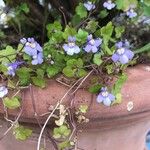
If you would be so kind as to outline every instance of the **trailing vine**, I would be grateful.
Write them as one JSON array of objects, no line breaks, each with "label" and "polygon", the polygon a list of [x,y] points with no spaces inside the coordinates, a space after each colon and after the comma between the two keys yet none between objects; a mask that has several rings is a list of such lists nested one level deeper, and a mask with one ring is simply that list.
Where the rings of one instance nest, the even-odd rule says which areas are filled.
[{"label": "trailing vine", "polygon": [[[45,17],[43,18],[44,26],[41,43],[32,37],[22,37],[18,43],[18,47],[7,45],[5,49],[0,50],[0,75],[1,79],[0,94],[4,108],[4,119],[9,122],[10,126],[0,139],[1,141],[11,129],[17,140],[27,140],[32,134],[32,130],[22,126],[19,120],[23,112],[24,94],[25,89],[29,90],[32,101],[34,116],[41,131],[38,139],[37,150],[41,150],[41,139],[44,134],[51,142],[56,150],[73,149],[81,149],[78,147],[77,126],[78,124],[87,123],[91,120],[85,117],[88,110],[88,105],[80,105],[78,109],[74,107],[74,96],[86,81],[90,83],[87,88],[90,93],[98,95],[97,96],[95,103],[104,105],[104,107],[112,107],[113,105],[120,104],[122,100],[121,89],[124,83],[127,79],[127,75],[125,73],[126,67],[137,64],[138,54],[144,52],[148,52],[150,49],[150,43],[146,44],[144,47],[140,48],[126,38],[127,26],[118,23],[117,19],[121,18],[124,21],[129,25],[135,25],[139,23],[139,18],[142,16],[150,16],[150,5],[149,1],[125,0],[127,1],[118,0],[110,1],[112,0],[104,1],[102,5],[98,0],[92,0],[84,2],[77,3],[73,1],[72,7],[75,8],[73,16],[58,2],[51,1],[52,6],[61,5],[57,9],[61,15],[52,23],[47,23],[47,19],[49,15],[46,14],[49,9],[45,2]],[[61,99],[58,99],[56,104],[45,114],[37,114],[33,85],[43,89],[47,87],[47,83],[48,79],[52,79],[69,88],[68,90]],[[31,5],[28,8],[28,3],[22,3],[21,5],[16,7],[15,11],[17,11],[16,17],[20,16],[23,13],[26,17],[30,13]],[[20,112],[15,120],[10,120],[7,110],[10,109],[18,109],[19,108]],[[51,132],[47,129],[47,125],[51,120],[55,125]],[[67,95],[70,97],[70,104],[65,106],[63,102]],[[47,119],[41,123],[39,117],[48,115]],[[47,33],[48,40],[41,46],[45,38],[45,33]],[[37,23],[32,18],[29,22]],[[116,82],[110,84],[115,77]],[[31,6],[35,8],[34,2]],[[102,9],[98,8],[100,4]],[[112,16],[113,13],[117,15]]]}]

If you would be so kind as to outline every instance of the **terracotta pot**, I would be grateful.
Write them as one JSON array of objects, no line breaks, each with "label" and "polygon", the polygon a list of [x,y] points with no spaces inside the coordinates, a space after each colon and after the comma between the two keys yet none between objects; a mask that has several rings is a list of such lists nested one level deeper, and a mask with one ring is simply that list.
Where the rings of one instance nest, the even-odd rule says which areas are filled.
[{"label": "terracotta pot", "polygon": [[[149,99],[150,95],[150,73],[143,64],[135,67],[127,69],[128,79],[123,88],[122,87],[123,100],[122,104],[110,107],[106,107],[96,102],[96,96],[91,94],[84,89],[78,90],[74,97],[74,102],[76,106],[86,103],[90,106],[87,116],[90,120],[89,123],[80,126],[80,131],[82,128],[84,132],[78,133],[79,137],[79,147],[86,150],[120,150],[144,150],[145,144],[145,138],[146,134],[150,128],[150,103]],[[47,112],[50,105],[55,105],[58,100],[65,94],[68,88],[52,80],[50,80],[47,87],[43,90],[39,88],[34,87],[33,90],[36,108],[38,115],[43,114]],[[31,97],[29,90],[24,90],[23,111],[22,115],[23,121],[35,122],[35,119]],[[133,101],[133,109],[130,111],[127,110],[127,106],[129,101]],[[12,116],[16,115],[16,111],[11,111],[8,113]],[[67,103],[71,100],[69,95],[64,102]],[[2,105],[0,105],[0,109],[1,113],[5,113],[3,111]],[[41,121],[43,121],[43,117],[41,117]]]}]

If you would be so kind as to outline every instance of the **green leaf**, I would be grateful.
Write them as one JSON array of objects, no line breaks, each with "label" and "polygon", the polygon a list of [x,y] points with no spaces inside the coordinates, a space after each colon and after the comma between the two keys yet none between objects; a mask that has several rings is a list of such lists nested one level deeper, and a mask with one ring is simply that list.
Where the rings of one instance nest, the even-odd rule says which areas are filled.
[{"label": "green leaf", "polygon": [[101,53],[96,53],[98,54],[94,54],[94,56],[93,60],[94,64],[98,65],[99,67],[101,65],[103,61],[102,61],[101,57]]},{"label": "green leaf", "polygon": [[62,125],[62,126],[55,128],[54,127],[53,133],[53,137],[57,139],[60,138],[64,138],[68,137],[71,132],[71,131],[66,125]]},{"label": "green leaf", "polygon": [[78,69],[77,73],[77,77],[80,77],[78,78],[83,77],[87,75],[87,72],[83,69]]},{"label": "green leaf", "polygon": [[112,105],[116,104],[120,104],[122,101],[122,94],[120,93],[118,93],[114,96],[116,97],[115,101],[113,101]]},{"label": "green leaf", "polygon": [[62,142],[58,144],[59,150],[65,150],[67,148],[71,147],[70,141],[66,141]]},{"label": "green leaf", "polygon": [[80,16],[80,18],[84,18],[87,17],[87,11],[83,4],[84,3],[79,3],[79,4],[76,8],[76,14]]},{"label": "green leaf", "polygon": [[114,28],[114,27],[112,23],[113,22],[109,22],[107,25],[101,28],[101,35],[104,39],[105,40],[109,41],[112,35]]},{"label": "green leaf", "polygon": [[103,10],[101,11],[100,12],[99,17],[102,19],[108,16],[109,12],[107,10]]},{"label": "green leaf", "polygon": [[105,41],[103,41],[102,48],[104,52],[105,53],[109,55],[112,55],[113,53],[113,51],[108,47],[108,43],[106,42],[105,44]]},{"label": "green leaf", "polygon": [[67,66],[72,67],[76,65],[77,61],[76,59],[69,59],[67,62]]},{"label": "green leaf", "polygon": [[20,11],[21,9],[24,13],[28,14],[26,13],[30,13],[28,12],[30,11],[28,6],[27,3],[22,3],[20,6]]},{"label": "green leaf", "polygon": [[73,26],[74,26],[78,25],[81,21],[81,20],[80,16],[76,14],[77,15],[74,15],[71,22],[72,22]]},{"label": "green leaf", "polygon": [[60,71],[58,67],[59,66],[49,66],[46,71],[47,72],[47,76],[50,78],[51,78],[58,74]]},{"label": "green leaf", "polygon": [[80,105],[79,110],[80,112],[85,114],[87,112],[88,108],[88,106],[86,105]]},{"label": "green leaf", "polygon": [[114,95],[119,94],[117,93],[121,93],[121,89],[123,85],[127,79],[127,75],[126,74],[122,74],[115,83],[113,87],[113,90],[112,91]]},{"label": "green leaf", "polygon": [[62,30],[62,26],[60,22],[59,21],[55,21],[55,22],[47,25],[46,28],[49,32],[54,32],[61,31]]},{"label": "green leaf", "polygon": [[86,42],[88,34],[89,33],[81,29],[79,29],[78,34],[76,36],[77,41],[82,43],[82,44]]},{"label": "green leaf", "polygon": [[134,51],[135,54],[142,53],[148,51],[150,51],[150,43],[149,43],[145,45],[141,48]]},{"label": "green leaf", "polygon": [[83,62],[81,58],[78,58],[76,61],[75,65],[79,68],[82,68],[83,66]]},{"label": "green leaf", "polygon": [[121,37],[125,30],[125,27],[123,26],[117,26],[119,27],[115,27],[116,38],[121,38]]},{"label": "green leaf", "polygon": [[36,70],[36,73],[39,78],[44,78],[44,72],[45,74],[44,70],[39,68],[39,69]]},{"label": "green leaf", "polygon": [[30,82],[30,74],[32,71],[32,69],[24,67],[20,68],[16,71],[17,76],[19,77],[19,81],[20,85],[24,85],[24,86],[29,84]]},{"label": "green leaf", "polygon": [[90,86],[89,90],[87,90],[91,93],[96,94],[99,92],[100,92],[100,90],[102,86],[103,85],[97,84],[95,85]]},{"label": "green leaf", "polygon": [[94,20],[92,20],[88,22],[86,27],[84,28],[87,30],[91,33],[94,33],[98,27],[98,22]]},{"label": "green leaf", "polygon": [[45,80],[43,78],[37,77],[33,77],[31,78],[33,83],[33,84],[42,88],[45,88],[46,84]]},{"label": "green leaf", "polygon": [[63,69],[63,73],[68,77],[74,77],[75,73],[76,70],[74,68],[74,70],[70,67],[68,66]]},{"label": "green leaf", "polygon": [[67,25],[63,34],[64,39],[68,40],[68,37],[71,36],[75,36],[76,35],[76,31],[75,28],[70,27]]},{"label": "green leaf", "polygon": [[144,15],[146,16],[150,16],[150,6],[146,6],[146,5],[143,7],[144,11]]},{"label": "green leaf", "polygon": [[8,46],[7,45],[6,49],[2,50],[0,50],[0,62],[4,64],[11,63],[9,62],[15,61],[16,57],[16,50],[14,49],[12,48],[14,47]]},{"label": "green leaf", "polygon": [[144,0],[144,4],[148,6],[150,6],[150,0]]},{"label": "green leaf", "polygon": [[20,125],[18,125],[14,127],[13,132],[14,135],[17,140],[19,140],[23,141],[28,139],[32,134],[32,130],[24,127]]},{"label": "green leaf", "polygon": [[0,72],[5,73],[3,74],[8,75],[8,72],[7,74],[8,70],[6,66],[7,65],[0,64]]},{"label": "green leaf", "polygon": [[120,10],[126,11],[131,7],[129,6],[134,6],[136,9],[138,2],[137,0],[116,0],[115,3],[116,1],[117,9],[122,9]]},{"label": "green leaf", "polygon": [[18,97],[8,98],[7,96],[5,99],[4,97],[3,103],[5,106],[6,107],[10,109],[16,109],[17,108],[21,106],[19,105],[21,105],[19,100]]},{"label": "green leaf", "polygon": [[111,64],[112,65],[107,65],[106,67],[108,75],[109,74],[113,73],[114,69],[113,70],[113,65]]}]

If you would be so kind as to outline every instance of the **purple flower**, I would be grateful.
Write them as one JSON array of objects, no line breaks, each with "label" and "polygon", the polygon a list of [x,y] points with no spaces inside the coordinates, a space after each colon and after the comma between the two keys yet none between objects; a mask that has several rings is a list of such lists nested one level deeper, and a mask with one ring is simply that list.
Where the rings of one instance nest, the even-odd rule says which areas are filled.
[{"label": "purple flower", "polygon": [[23,42],[25,46],[24,47],[24,52],[33,58],[32,62],[30,62],[34,65],[40,64],[43,63],[43,50],[41,46],[40,47],[39,43],[38,43],[33,39],[35,38],[30,38],[26,39],[24,38],[20,40],[23,45]]},{"label": "purple flower", "polygon": [[111,0],[107,0],[109,1],[103,3],[103,7],[108,9],[109,10],[113,9],[116,5],[115,6],[115,2],[114,4]]},{"label": "purple flower", "polygon": [[63,47],[63,48],[68,55],[78,54],[80,51],[80,49],[75,43],[76,40],[75,37],[69,36],[68,39],[68,44],[64,44]]},{"label": "purple flower", "polygon": [[84,3],[84,7],[89,11],[93,10],[94,8],[95,10],[95,6],[92,2],[88,1],[89,2]]},{"label": "purple flower", "polygon": [[7,96],[8,90],[5,86],[0,86],[0,98],[3,98],[6,94]]},{"label": "purple flower", "polygon": [[103,87],[102,86],[101,91],[97,97],[97,101],[98,103],[102,103],[106,106],[110,106],[113,101],[115,100],[115,96],[112,94],[108,92],[107,87]]},{"label": "purple flower", "polygon": [[24,52],[29,55],[32,56],[36,55],[39,53],[37,52],[42,52],[42,47],[33,39],[35,38],[28,38],[27,42],[25,43]]},{"label": "purple flower", "polygon": [[24,43],[25,45],[27,41],[26,38],[22,38],[21,40],[20,38],[20,43],[24,45]]},{"label": "purple flower", "polygon": [[133,9],[129,9],[126,13],[126,14],[129,18],[133,18],[137,16],[137,14]]},{"label": "purple flower", "polygon": [[97,39],[93,39],[93,37],[90,33],[89,37],[88,35],[87,44],[84,48],[85,51],[89,53],[90,52],[96,53],[98,50],[98,49],[102,42],[102,39],[98,38]]},{"label": "purple flower", "polygon": [[43,53],[39,52],[41,53],[39,53],[36,55],[35,55],[32,57],[33,59],[31,63],[32,63],[32,65],[42,64],[43,62]]},{"label": "purple flower", "polygon": [[126,40],[126,42],[120,42],[116,43],[116,48],[117,48],[116,52],[112,55],[112,60],[115,62],[120,62],[121,64],[125,64],[129,62],[134,57],[134,53],[129,49],[129,44]]},{"label": "purple flower", "polygon": [[7,73],[8,75],[15,76],[15,72],[19,66],[23,63],[25,62],[21,61],[23,62],[16,61],[16,62],[8,64],[6,65],[8,66],[7,69],[8,70]]}]

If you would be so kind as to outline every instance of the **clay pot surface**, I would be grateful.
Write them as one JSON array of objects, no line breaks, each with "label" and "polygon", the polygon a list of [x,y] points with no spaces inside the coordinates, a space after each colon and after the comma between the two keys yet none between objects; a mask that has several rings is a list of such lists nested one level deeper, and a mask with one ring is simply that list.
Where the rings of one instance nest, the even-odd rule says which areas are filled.
[{"label": "clay pot surface", "polygon": [[[122,124],[133,121],[136,121],[143,118],[143,116],[149,116],[150,110],[150,102],[148,98],[150,97],[150,72],[146,70],[146,66],[142,65],[138,65],[140,66],[132,67],[127,69],[128,79],[126,83],[124,85],[122,89],[123,101],[121,104],[110,107],[107,107],[103,105],[96,102],[96,95],[94,95],[90,94],[87,90],[83,89],[79,89],[73,97],[68,96],[64,99],[64,103],[70,103],[73,99],[75,106],[78,106],[82,104],[86,104],[89,106],[89,110],[87,114],[87,117],[91,120],[88,124],[91,128],[93,125],[94,129],[96,126],[101,128],[101,126],[105,126],[105,122],[109,121],[118,120]],[[49,80],[48,82],[48,86],[46,88],[42,89],[37,87],[33,87],[33,93],[35,104],[36,110],[39,116],[43,114],[48,112],[49,107],[56,104],[58,100],[60,100],[67,91],[68,89],[69,88],[53,80]],[[24,121],[33,121],[35,117],[34,114],[33,103],[29,89],[23,91],[24,98],[22,102],[23,110],[23,112],[22,117]],[[20,111],[13,110],[9,110],[9,114],[10,116],[14,116]],[[127,110],[127,106],[130,101],[133,103],[133,109],[130,111]],[[0,104],[0,113],[4,114],[3,108],[2,101]],[[45,117],[41,117],[42,120]]]},{"label": "clay pot surface", "polygon": [[[145,65],[141,65],[127,69],[128,79],[124,85],[122,89],[123,101],[120,105],[116,105],[111,107],[107,107],[103,105],[96,102],[96,95],[92,95],[84,89],[79,89],[74,96],[67,96],[63,102],[67,104],[73,101],[76,107],[82,104],[86,104],[89,105],[89,110],[86,116],[90,119],[89,123],[79,126],[81,130],[84,129],[83,132],[78,132],[78,143],[79,147],[85,150],[120,150],[144,150],[145,146],[145,137],[150,128],[150,71],[147,70]],[[68,88],[53,80],[49,80],[48,86],[44,90],[36,87],[33,88],[33,93],[35,101],[35,105],[37,112],[39,116],[47,112],[50,105],[55,105],[63,96],[67,92]],[[29,122],[36,122],[34,114],[31,95],[29,90],[25,90],[23,93],[24,96],[23,101],[23,109],[22,120]],[[133,102],[133,108],[129,111],[127,110],[127,106],[129,102]],[[14,116],[20,111],[9,111],[9,116]],[[0,113],[4,114],[2,102],[0,105]],[[42,123],[46,119],[46,115],[45,117],[40,117]]]}]

